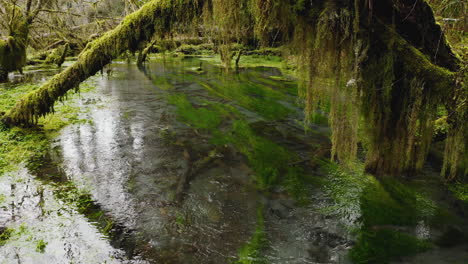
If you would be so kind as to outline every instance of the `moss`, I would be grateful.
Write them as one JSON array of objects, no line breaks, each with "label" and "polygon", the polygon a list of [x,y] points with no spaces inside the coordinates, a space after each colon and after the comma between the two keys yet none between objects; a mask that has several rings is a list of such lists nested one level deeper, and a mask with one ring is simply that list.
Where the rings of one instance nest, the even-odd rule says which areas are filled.
[{"label": "moss", "polygon": [[64,46],[54,49],[47,57],[45,60],[45,63],[48,64],[54,64],[58,66],[56,67],[61,67],[61,66],[64,62],[68,52],[69,48],[69,44],[67,42]]},{"label": "moss", "polygon": [[45,249],[48,243],[41,239],[42,240],[37,241],[36,246],[36,252],[43,253],[45,252]]},{"label": "moss", "polygon": [[431,248],[432,246],[429,242],[422,240],[410,235],[386,228],[375,230],[366,230],[361,233],[355,246],[351,249],[350,254],[353,263],[360,264],[374,263],[383,264],[388,263],[392,260],[398,259],[402,257],[414,255],[418,253],[423,252]]},{"label": "moss", "polygon": [[233,263],[238,264],[264,264],[268,263],[267,259],[261,255],[262,250],[266,249],[268,244],[268,240],[266,236],[263,210],[263,206],[259,206],[257,210],[257,221],[254,233],[251,238],[246,245],[241,248],[239,252],[239,259]]},{"label": "moss", "polygon": [[[190,1],[179,1],[175,2],[167,0],[153,0],[144,5],[140,10],[126,17],[118,27],[108,32],[98,39],[89,44],[85,50],[81,53],[77,61],[61,73],[55,76],[38,89],[26,95],[11,109],[4,116],[2,121],[12,124],[25,124],[27,125],[36,123],[39,118],[54,112],[54,103],[59,100],[63,99],[68,90],[77,89],[80,83],[96,73],[111,61],[127,50],[134,51],[138,49],[138,44],[148,40],[156,33],[163,36],[171,30],[174,15],[179,16],[178,21],[180,24],[184,18],[186,22],[195,14],[198,9],[197,3]],[[187,10],[192,10],[193,12],[184,12]]]},{"label": "moss", "polygon": [[10,238],[14,232],[14,229],[6,228],[2,230],[0,230],[0,246],[4,246],[5,244]]},{"label": "moss", "polygon": [[8,72],[17,71],[22,71],[22,67],[26,65],[26,49],[28,41],[29,31],[29,25],[20,9],[16,6],[6,4],[4,7],[7,14],[14,12],[10,9],[16,9],[14,13],[21,14],[16,16],[9,21],[9,35],[6,40],[0,39],[0,81],[5,80]]},{"label": "moss", "polygon": [[[39,124],[43,127],[30,128],[8,127],[0,123],[0,175],[6,172],[15,170],[20,163],[25,163],[28,168],[33,169],[40,167],[44,156],[48,149],[49,142],[50,138],[54,137],[59,130],[68,124],[75,123],[86,122],[78,118],[78,114],[81,110],[75,105],[67,104],[63,104],[57,107],[58,113],[39,120]],[[3,89],[0,92],[0,112],[4,111],[14,105],[17,98],[35,89],[38,86],[29,84],[23,84],[13,88]],[[84,91],[89,91],[93,89],[94,85],[86,83],[82,85]],[[70,96],[69,101],[76,97]]]}]

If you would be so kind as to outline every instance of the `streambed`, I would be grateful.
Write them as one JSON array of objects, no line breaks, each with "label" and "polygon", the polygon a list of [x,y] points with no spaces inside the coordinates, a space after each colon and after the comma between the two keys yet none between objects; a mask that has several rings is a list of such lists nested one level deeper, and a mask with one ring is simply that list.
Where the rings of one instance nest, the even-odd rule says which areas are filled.
[{"label": "streambed", "polygon": [[[325,209],[335,206],[332,199],[318,187],[317,180],[326,173],[319,168],[318,160],[326,159],[329,151],[328,128],[319,116],[313,124],[305,125],[295,82],[287,80],[278,69],[258,67],[227,74],[214,65],[199,59],[167,59],[150,61],[142,70],[133,64],[114,63],[106,71],[110,74],[92,78],[98,88],[92,93],[84,93],[75,103],[86,109],[79,118],[87,121],[67,126],[51,144],[51,150],[44,167],[36,171],[23,170],[0,178],[0,190],[5,196],[0,213],[0,226],[15,227],[15,231],[0,249],[0,263],[321,263],[350,263],[347,254],[357,239],[349,230],[360,216],[359,208],[349,209],[346,216],[327,213]],[[462,247],[456,250],[457,259],[468,258]],[[446,257],[441,263],[450,263]],[[67,197],[58,195],[61,190]]]}]

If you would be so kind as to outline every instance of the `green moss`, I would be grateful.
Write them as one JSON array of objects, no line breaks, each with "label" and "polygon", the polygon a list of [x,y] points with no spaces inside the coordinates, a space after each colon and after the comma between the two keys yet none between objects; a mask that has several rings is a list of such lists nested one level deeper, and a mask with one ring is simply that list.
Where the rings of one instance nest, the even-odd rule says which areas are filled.
[{"label": "green moss", "polygon": [[382,228],[377,230],[367,230],[361,231],[356,244],[350,252],[350,256],[353,262],[357,264],[365,264],[369,263],[382,264],[388,263],[392,260],[397,259],[401,257],[414,255],[418,253],[423,252],[431,248],[432,246],[429,242],[422,240],[410,235],[386,228]]},{"label": "green moss", "polygon": [[[66,125],[74,123],[86,122],[78,118],[78,114],[81,110],[77,106],[70,104],[62,104],[57,107],[57,114],[40,119],[39,124],[43,127],[30,128],[8,127],[0,123],[0,175],[6,172],[15,170],[20,163],[25,163],[29,169],[35,169],[40,167],[44,156],[48,149],[50,139],[55,136],[58,131]],[[28,84],[24,84],[11,88],[0,89],[0,112],[4,111],[14,105],[18,97],[35,89],[37,86]],[[82,85],[84,90],[89,91],[93,89],[94,85],[87,83]],[[69,96],[70,101],[77,97]]]},{"label": "green moss", "polygon": [[42,240],[37,241],[36,246],[36,252],[43,253],[45,252],[45,249],[48,243],[41,239]]},{"label": "green moss", "polygon": [[195,109],[185,95],[180,94],[176,94],[169,97],[169,102],[177,106],[177,114],[181,121],[191,125],[197,128],[211,130],[209,131],[216,129],[220,125],[221,121],[221,117],[219,112],[213,111],[206,108],[201,108]]},{"label": "green moss", "polygon": [[4,246],[7,241],[8,241],[14,232],[14,229],[7,228],[0,232],[0,246]]},{"label": "green moss", "polygon": [[[11,5],[7,3],[4,7],[6,13],[14,13],[18,14],[11,19],[8,24],[9,28],[9,36],[4,40],[0,38],[0,75],[10,72],[15,71],[22,71],[22,67],[26,65],[26,50],[28,41],[29,33],[29,25],[25,18],[21,9],[15,5]],[[0,76],[1,78],[6,76]]]},{"label": "green moss", "polygon": [[449,190],[453,193],[456,198],[460,200],[468,203],[468,184],[456,183],[449,185]]},{"label": "green moss", "polygon": [[264,219],[263,210],[263,206],[259,206],[257,210],[257,221],[254,233],[249,241],[240,250],[239,255],[239,259],[233,263],[238,264],[264,264],[268,263],[267,259],[262,256],[262,250],[266,249],[268,245],[268,240],[266,236]]},{"label": "green moss", "polygon": [[266,191],[275,186],[281,186],[301,204],[306,204],[309,200],[310,193],[308,188],[309,184],[308,180],[303,171],[298,167],[292,165],[298,158],[292,153],[285,148],[264,137],[257,134],[242,117],[239,111],[232,106],[225,104],[212,103],[205,101],[199,103],[196,109],[185,95],[178,94],[174,94],[168,97],[170,103],[177,106],[176,112],[179,120],[197,129],[203,129],[211,135],[210,143],[220,146],[228,144],[232,146],[248,158],[249,164],[254,171],[255,181],[259,189]]},{"label": "green moss", "polygon": [[48,64],[54,64],[58,66],[59,67],[64,63],[67,53],[69,49],[69,45],[68,43],[63,46],[55,49],[49,54],[45,60],[45,63]]}]

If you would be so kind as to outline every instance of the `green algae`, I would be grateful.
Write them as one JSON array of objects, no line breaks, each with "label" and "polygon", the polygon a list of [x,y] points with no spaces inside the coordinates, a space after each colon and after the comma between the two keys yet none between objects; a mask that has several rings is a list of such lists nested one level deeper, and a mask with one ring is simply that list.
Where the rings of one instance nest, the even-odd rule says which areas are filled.
[{"label": "green algae", "polygon": [[268,247],[268,240],[266,234],[265,228],[264,211],[263,204],[257,208],[257,220],[254,233],[249,241],[240,249],[239,254],[238,260],[233,263],[236,264],[264,264],[268,263],[267,259],[262,256],[262,251]]},{"label": "green algae", "polygon": [[[251,82],[245,85],[243,89],[231,92],[233,84],[222,87],[225,83],[217,85],[215,90],[205,82],[198,81],[204,88],[216,95],[234,102],[235,105],[215,103],[204,100],[195,102],[184,95],[179,93],[171,94],[168,98],[169,103],[177,106],[176,113],[179,121],[186,123],[195,129],[201,129],[211,134],[210,143],[219,146],[230,145],[245,156],[255,173],[254,178],[258,188],[268,192],[271,188],[280,186],[287,192],[300,204],[306,204],[311,196],[308,188],[310,181],[300,166],[293,165],[299,158],[284,147],[261,135],[255,131],[236,108],[235,103],[257,113],[267,119],[274,116],[258,105],[262,105],[258,100],[270,100],[276,103],[270,108],[275,111],[285,109],[269,96],[281,99],[281,93],[263,85]],[[262,97],[245,100],[253,94],[263,94]],[[245,103],[254,101],[258,106],[253,108],[253,103]]]},{"label": "green algae", "polygon": [[354,263],[358,264],[377,263],[383,264],[388,263],[392,260],[407,256],[411,256],[428,250],[433,246],[427,241],[419,239],[411,235],[386,228],[375,230],[367,230],[361,231],[356,244],[352,249],[350,253],[350,256]]},{"label": "green algae", "polygon": [[199,82],[202,86],[213,94],[222,98],[236,101],[240,105],[257,113],[268,120],[279,120],[284,118],[290,114],[292,111],[267,95],[272,94],[267,89],[263,89],[261,85],[257,85],[246,83],[233,83],[227,80],[223,83],[213,83]]}]

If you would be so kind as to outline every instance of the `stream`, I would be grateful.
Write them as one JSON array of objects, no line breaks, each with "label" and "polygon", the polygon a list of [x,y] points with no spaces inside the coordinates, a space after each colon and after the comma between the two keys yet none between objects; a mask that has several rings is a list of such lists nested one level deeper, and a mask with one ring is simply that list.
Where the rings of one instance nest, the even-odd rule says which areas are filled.
[{"label": "stream", "polygon": [[[89,80],[97,87],[94,91],[85,93],[72,102],[84,109],[80,117],[85,121],[65,127],[53,141],[44,166],[36,171],[21,170],[0,177],[0,190],[7,198],[0,203],[0,227],[15,227],[17,231],[0,249],[0,263],[58,263],[272,263],[351,263],[347,255],[356,240],[348,229],[359,216],[357,210],[345,218],[323,213],[322,209],[333,205],[333,201],[312,182],[324,174],[309,157],[326,158],[330,147],[328,126],[322,122],[303,125],[304,115],[298,98],[295,82],[284,77],[278,69],[264,67],[241,69],[239,73],[225,73],[218,67],[201,59],[168,59],[152,60],[140,70],[136,65],[116,62],[106,68],[105,73]],[[255,176],[262,165],[255,165],[250,158],[257,157],[246,147],[258,143],[275,145],[271,149],[284,151],[285,158],[301,175],[310,180],[309,191],[290,189],[291,184],[267,177],[264,183]],[[432,253],[408,263],[458,263],[449,261],[468,260],[468,251],[463,247],[437,254]],[[237,139],[244,135],[236,129],[246,123],[250,129],[246,145],[231,144],[229,137]],[[426,261],[440,258],[440,262]]]}]

